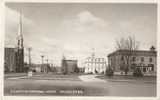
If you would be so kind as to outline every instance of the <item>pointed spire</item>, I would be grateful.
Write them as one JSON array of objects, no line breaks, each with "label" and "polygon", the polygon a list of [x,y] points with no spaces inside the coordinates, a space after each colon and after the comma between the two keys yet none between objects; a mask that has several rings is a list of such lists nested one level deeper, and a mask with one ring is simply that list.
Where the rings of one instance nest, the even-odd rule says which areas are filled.
[{"label": "pointed spire", "polygon": [[22,22],[21,9],[19,12],[19,19],[18,32],[18,41],[17,39],[18,43],[18,48],[23,48],[23,41],[22,28]]},{"label": "pointed spire", "polygon": [[18,29],[19,27],[18,32],[18,36],[21,36],[22,34],[22,21],[21,10],[19,12],[19,24]]}]

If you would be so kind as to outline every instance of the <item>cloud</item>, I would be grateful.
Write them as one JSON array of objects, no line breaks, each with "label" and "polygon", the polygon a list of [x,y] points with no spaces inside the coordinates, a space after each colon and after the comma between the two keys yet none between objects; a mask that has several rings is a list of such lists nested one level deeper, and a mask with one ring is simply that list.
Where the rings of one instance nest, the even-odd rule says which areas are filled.
[{"label": "cloud", "polygon": [[[18,9],[22,7],[23,11],[22,13],[23,17],[23,21],[24,43],[25,47],[33,47],[32,54],[33,58],[33,62],[41,62],[41,58],[40,55],[44,55],[50,59],[55,61],[55,63],[61,60],[63,52],[65,52],[67,56],[73,56],[77,58],[77,59],[81,59],[90,56],[92,52],[91,48],[95,48],[96,55],[101,57],[104,56],[106,57],[107,54],[113,52],[114,46],[115,38],[119,38],[120,36],[124,36],[131,35],[131,32],[135,35],[136,39],[138,39],[142,42],[151,42],[155,43],[155,37],[154,33],[156,33],[154,28],[156,24],[151,22],[156,22],[154,16],[149,16],[154,14],[147,10],[146,9],[141,11],[136,5],[135,7],[140,10],[134,9],[132,11],[127,8],[123,6],[126,10],[122,16],[121,12],[125,9],[121,9],[118,5],[114,6],[99,5],[86,5],[87,9],[82,5],[76,6],[71,4],[70,6],[66,5],[61,5],[53,4],[52,7],[44,6],[40,4],[40,6],[25,6],[21,5],[21,7],[16,5],[14,6],[7,6],[6,11],[6,44],[15,46],[17,43],[16,39],[18,28],[19,16]],[[149,18],[141,18],[144,16]],[[68,11],[70,12],[64,12],[64,10]],[[141,13],[136,14],[137,11]],[[26,59],[27,57],[27,50],[26,53]],[[130,20],[134,18],[136,20]],[[142,37],[146,36],[145,39]],[[146,45],[152,43],[147,43]],[[139,16],[143,16],[139,18]],[[91,8],[96,7],[93,9]],[[26,4],[29,5],[31,4]]]},{"label": "cloud", "polygon": [[[65,19],[63,19],[61,24],[60,27],[65,30],[66,38],[65,36],[65,41],[63,46],[65,53],[66,56],[71,57],[73,56],[79,58],[77,59],[84,58],[91,55],[92,51],[91,48],[103,48],[102,46],[105,42],[102,43],[105,39],[104,35],[108,34],[107,33],[108,23],[106,23],[106,21],[99,17],[94,15],[92,12],[85,10],[83,11],[81,11],[75,15],[69,18]],[[105,51],[104,50],[100,50],[96,53],[100,53]],[[101,38],[102,36],[103,38],[103,39]],[[99,38],[96,37],[98,36]]]},{"label": "cloud", "polygon": [[103,20],[93,15],[91,12],[87,11],[83,11],[81,12],[77,15],[77,19],[81,25],[87,26],[91,26],[89,25],[94,26],[92,25],[99,26],[105,26],[106,24]]},{"label": "cloud", "polygon": [[71,19],[65,19],[62,23],[65,27],[66,25],[66,30],[68,29],[72,29],[73,31],[77,33],[84,32],[88,32],[92,30],[96,31],[94,30],[97,29],[101,29],[107,26],[107,24],[104,20],[100,18],[95,16],[95,15],[90,12],[86,10],[84,11],[79,12],[76,16],[75,16]]}]

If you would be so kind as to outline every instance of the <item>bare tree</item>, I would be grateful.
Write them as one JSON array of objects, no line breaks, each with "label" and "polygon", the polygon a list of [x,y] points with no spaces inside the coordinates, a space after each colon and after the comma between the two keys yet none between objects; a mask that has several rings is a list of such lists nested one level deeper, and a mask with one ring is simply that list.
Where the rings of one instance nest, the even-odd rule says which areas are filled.
[{"label": "bare tree", "polygon": [[126,38],[120,38],[120,40],[116,40],[116,49],[119,50],[124,50],[127,52],[121,56],[123,56],[123,63],[121,67],[121,70],[123,70],[127,76],[127,74],[131,65],[131,60],[132,62],[131,58],[134,54],[135,56],[134,51],[138,49],[139,45],[139,42],[136,41],[134,37],[129,36]]}]

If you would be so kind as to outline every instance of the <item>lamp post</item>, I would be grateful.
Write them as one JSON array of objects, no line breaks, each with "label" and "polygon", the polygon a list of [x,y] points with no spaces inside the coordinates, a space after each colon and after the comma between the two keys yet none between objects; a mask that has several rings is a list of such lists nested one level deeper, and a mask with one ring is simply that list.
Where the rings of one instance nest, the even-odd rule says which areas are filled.
[{"label": "lamp post", "polygon": [[49,68],[48,63],[48,59],[46,59],[47,64],[46,69],[47,74],[48,72],[48,66]]},{"label": "lamp post", "polygon": [[42,61],[41,68],[41,72],[44,72],[43,63],[44,55],[41,55]]}]

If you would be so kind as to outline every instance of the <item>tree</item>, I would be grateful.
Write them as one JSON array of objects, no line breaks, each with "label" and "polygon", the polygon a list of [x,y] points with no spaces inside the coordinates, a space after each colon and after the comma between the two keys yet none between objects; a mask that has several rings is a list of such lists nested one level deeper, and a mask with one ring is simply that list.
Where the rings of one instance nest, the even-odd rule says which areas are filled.
[{"label": "tree", "polygon": [[98,72],[95,68],[95,72],[97,75]]},{"label": "tree", "polygon": [[57,71],[56,67],[53,67],[52,71],[54,72],[58,72]]},{"label": "tree", "polygon": [[139,45],[139,42],[134,39],[136,38],[129,36],[126,38],[120,38],[120,40],[116,40],[116,49],[119,50],[124,50],[127,52],[123,55],[123,59],[124,63],[123,61],[123,66],[121,66],[121,68],[125,73],[126,76],[128,72],[131,65],[131,58],[134,54],[134,51],[138,49]]},{"label": "tree", "polygon": [[74,70],[75,73],[79,73],[79,68],[76,66]]}]

